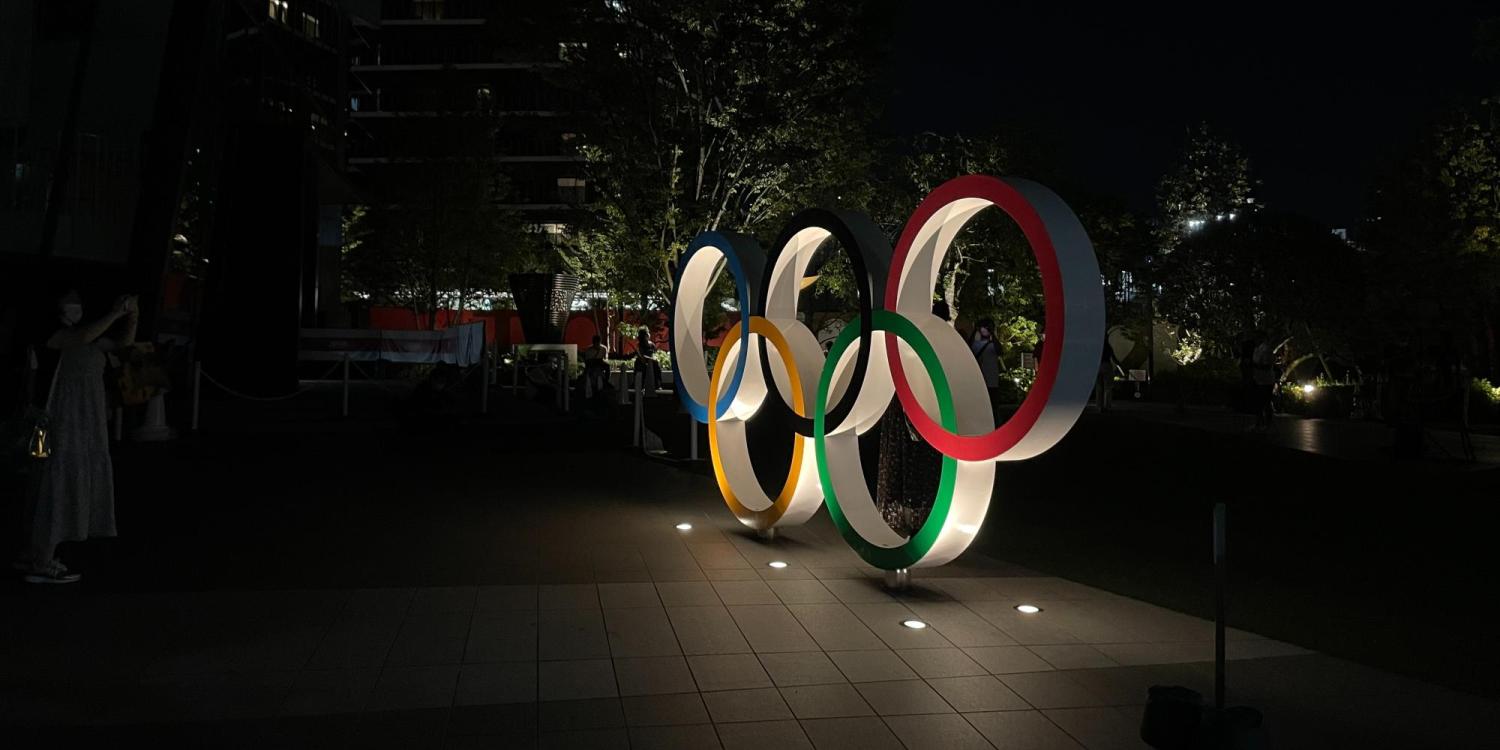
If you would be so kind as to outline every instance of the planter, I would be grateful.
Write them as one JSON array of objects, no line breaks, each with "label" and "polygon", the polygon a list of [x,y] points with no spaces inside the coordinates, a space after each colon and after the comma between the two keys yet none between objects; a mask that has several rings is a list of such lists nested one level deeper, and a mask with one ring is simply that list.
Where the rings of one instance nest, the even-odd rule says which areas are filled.
[{"label": "planter", "polygon": [[564,332],[575,296],[579,287],[579,279],[573,275],[546,273],[510,274],[510,285],[526,341],[532,344],[549,344],[562,343]]}]

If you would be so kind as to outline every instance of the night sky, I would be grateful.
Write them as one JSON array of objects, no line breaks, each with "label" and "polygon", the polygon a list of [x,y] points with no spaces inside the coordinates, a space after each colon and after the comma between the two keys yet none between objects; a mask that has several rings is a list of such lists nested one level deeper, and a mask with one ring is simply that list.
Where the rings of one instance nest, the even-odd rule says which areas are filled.
[{"label": "night sky", "polygon": [[1073,189],[1118,198],[1135,210],[1151,210],[1155,183],[1181,147],[1187,127],[1203,120],[1247,149],[1263,203],[1347,227],[1359,217],[1374,177],[1440,113],[1464,95],[1500,92],[1494,66],[1476,63],[1474,38],[1478,19],[1500,14],[1493,4],[1445,5],[1418,2],[1400,16],[1368,4],[1363,13],[1320,8],[1309,2],[1294,12],[1254,4],[1235,5],[1238,15],[1186,14],[1124,2],[1104,11],[1014,7],[1011,3],[937,0],[908,4],[898,25],[893,64],[895,90],[886,117],[892,130],[981,133],[1007,122],[1040,135],[1045,147],[1058,150],[1056,166]]}]

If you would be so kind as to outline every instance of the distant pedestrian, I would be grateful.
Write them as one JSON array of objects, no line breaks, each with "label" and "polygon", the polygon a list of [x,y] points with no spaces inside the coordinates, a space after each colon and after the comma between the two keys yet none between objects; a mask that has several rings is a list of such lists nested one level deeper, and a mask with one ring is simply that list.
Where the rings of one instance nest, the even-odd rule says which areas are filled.
[{"label": "distant pedestrian", "polygon": [[580,356],[583,361],[584,367],[583,375],[587,384],[593,392],[597,393],[601,391],[608,379],[609,367],[607,362],[608,350],[602,343],[602,337],[595,334],[592,338],[592,344],[581,352]]},{"label": "distant pedestrian", "polygon": [[1111,402],[1115,376],[1119,365],[1111,346],[1106,338],[1103,345],[1098,373],[1098,380],[1096,388],[1096,399],[1100,412],[1107,411]]},{"label": "distant pedestrian", "polygon": [[660,365],[655,358],[657,348],[651,339],[648,328],[641,327],[636,340],[636,345],[634,369],[638,378],[645,378],[643,389],[646,395],[653,395],[659,386],[661,379],[661,370]]},{"label": "distant pedestrian", "polygon": [[996,401],[996,393],[998,386],[1000,372],[998,342],[995,337],[993,319],[983,318],[977,322],[969,343],[971,350],[977,361],[985,385],[989,392],[992,406]]},{"label": "distant pedestrian", "polygon": [[[55,301],[54,318],[42,343],[46,349],[56,352],[57,361],[45,399],[52,445],[51,455],[42,465],[37,491],[30,502],[26,522],[30,537],[24,559],[18,561],[28,583],[72,583],[81,579],[54,556],[59,542],[116,536],[113,475],[109,446],[104,380],[106,352],[133,344],[138,320],[138,303],[134,296],[119,297],[106,315],[87,322],[78,292],[70,290]],[[107,336],[122,319],[124,323],[115,336]]]},{"label": "distant pedestrian", "polygon": [[1252,355],[1252,374],[1255,388],[1253,406],[1256,417],[1255,430],[1266,430],[1271,427],[1274,414],[1272,397],[1278,377],[1276,366],[1274,349],[1267,334],[1258,330],[1255,334],[1255,345]]}]

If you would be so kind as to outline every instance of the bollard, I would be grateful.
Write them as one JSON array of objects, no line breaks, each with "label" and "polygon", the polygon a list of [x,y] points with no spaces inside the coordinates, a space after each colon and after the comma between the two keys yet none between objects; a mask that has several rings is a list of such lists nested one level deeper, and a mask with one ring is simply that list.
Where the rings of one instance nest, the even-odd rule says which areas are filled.
[{"label": "bollard", "polygon": [[350,362],[349,355],[345,354],[343,358],[343,366],[342,383],[343,387],[342,394],[341,413],[343,417],[347,418],[349,413]]},{"label": "bollard", "polygon": [[696,461],[699,459],[698,434],[697,422],[690,413],[687,417],[690,430],[690,460]]},{"label": "bollard", "polygon": [[201,362],[194,359],[192,373],[192,395],[191,418],[191,429],[196,432],[199,427],[200,395],[201,389],[201,379],[202,373]]}]

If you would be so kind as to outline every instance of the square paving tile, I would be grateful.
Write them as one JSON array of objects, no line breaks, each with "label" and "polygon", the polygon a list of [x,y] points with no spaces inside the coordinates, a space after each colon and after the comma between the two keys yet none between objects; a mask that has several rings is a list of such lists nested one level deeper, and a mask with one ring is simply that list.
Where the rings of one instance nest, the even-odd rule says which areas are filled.
[{"label": "square paving tile", "polygon": [[723,603],[728,606],[743,605],[780,604],[780,600],[768,585],[757,577],[753,580],[735,581],[715,581],[712,585]]},{"label": "square paving tile", "polygon": [[1008,647],[984,647],[963,649],[965,653],[991,674],[1008,674],[1015,673],[1052,671],[1054,667],[1028,648],[1020,646]]},{"label": "square paving tile", "polygon": [[620,699],[611,697],[599,698],[541,702],[538,706],[538,723],[542,732],[626,727],[625,717]]},{"label": "square paving tile", "polygon": [[368,702],[368,710],[376,711],[410,709],[446,708],[452,704],[458,676],[459,666],[447,666],[419,667],[390,667],[382,671]]},{"label": "square paving tile", "polygon": [[469,628],[468,638],[463,659],[466,663],[535,660],[538,652],[538,615],[533,610],[500,614],[475,614]]},{"label": "square paving tile", "polygon": [[817,750],[903,750],[901,743],[881,719],[874,717],[858,717],[853,718],[805,719],[801,722],[804,731]]},{"label": "square paving tile", "polygon": [[754,651],[758,653],[808,651],[817,649],[817,644],[805,631],[784,605],[771,605],[729,606],[730,613]]},{"label": "square paving tile", "polygon": [[649,695],[692,692],[697,690],[697,686],[686,660],[681,656],[618,658],[613,661],[620,694],[624,696]]},{"label": "square paving tile", "polygon": [[544,701],[612,697],[618,695],[612,663],[608,658],[595,660],[547,661],[539,662],[539,698]]},{"label": "square paving tile", "polygon": [[845,676],[834,663],[821,651],[806,652],[769,653],[757,655],[763,666],[777,687],[800,685],[827,684],[846,682]]},{"label": "square paving tile", "polygon": [[782,696],[795,716],[800,719],[811,719],[845,717],[871,716],[875,713],[851,684],[838,684],[798,686],[780,688]]},{"label": "square paving tile", "polygon": [[538,593],[540,610],[562,609],[599,608],[600,602],[596,584],[589,583],[585,584],[547,584],[539,586]]},{"label": "square paving tile", "polygon": [[703,693],[703,698],[714,723],[776,720],[792,718],[792,713],[776,688],[767,688],[736,690]]},{"label": "square paving tile", "polygon": [[379,669],[357,669],[353,670],[311,670],[298,673],[292,687],[284,701],[282,711],[283,715],[314,715],[362,711],[380,675]]},{"label": "square paving tile", "polygon": [[1098,707],[1094,708],[1058,709],[1044,711],[1045,716],[1090,750],[1137,750],[1146,747],[1139,737],[1140,717],[1138,712],[1128,712],[1119,708]]},{"label": "square paving tile", "polygon": [[538,606],[538,591],[536,585],[487,585],[478,587],[474,611],[480,613],[526,611],[536,610]]},{"label": "square paving tile", "polygon": [[544,610],[539,613],[539,657],[544,660],[610,657],[609,646],[601,611],[597,609],[563,609],[559,610]]},{"label": "square paving tile", "polygon": [[496,705],[456,706],[451,710],[447,727],[447,736],[485,735],[493,737],[499,735],[515,739],[517,744],[534,744],[538,728],[538,718],[537,705],[533,703],[517,703]]},{"label": "square paving tile", "polygon": [[951,713],[955,710],[926,683],[920,680],[862,683],[855,686],[870,705],[880,716],[890,716],[910,714]]},{"label": "square paving tile", "polygon": [[469,613],[474,611],[477,592],[477,586],[459,586],[455,587],[433,587],[416,589],[410,610],[413,614],[447,612],[456,612]]},{"label": "square paving tile", "polygon": [[957,648],[925,648],[923,649],[909,649],[898,651],[898,655],[923,678],[936,678],[986,675],[987,671]]},{"label": "square paving tile", "polygon": [[649,582],[598,583],[598,592],[600,601],[604,609],[644,607],[660,608],[661,604],[654,585]]},{"label": "square paving tile", "polygon": [[850,610],[891,649],[952,647],[952,645],[933,628],[915,629],[905,627],[901,623],[916,616],[906,606],[897,603],[848,604]]},{"label": "square paving tile", "polygon": [[1000,675],[999,679],[1034,707],[1042,709],[1088,707],[1106,705],[1106,701],[1091,691],[1082,683],[1063,672],[1040,672],[1034,673]]},{"label": "square paving tile", "polygon": [[824,585],[839,600],[845,603],[888,603],[896,601],[884,588],[882,583],[875,579],[862,577],[853,579],[838,579],[825,581]]},{"label": "square paving tile", "polygon": [[463,666],[460,671],[454,705],[472,705],[518,703],[531,703],[537,701],[537,663],[528,661],[487,664],[472,664]]},{"label": "square paving tile", "polygon": [[544,750],[630,750],[632,747],[629,734],[622,728],[554,732],[541,734],[538,747]]},{"label": "square paving tile", "polygon": [[1118,666],[1115,661],[1093,646],[1081,644],[1061,644],[1057,645],[1035,645],[1027,648],[1057,669],[1068,670],[1102,668]]},{"label": "square paving tile", "polygon": [[771,581],[767,584],[783,604],[809,604],[832,603],[839,601],[820,581],[810,578],[803,580],[781,580]]},{"label": "square paving tile", "polygon": [[1082,746],[1039,711],[997,711],[984,714],[964,714],[967,719],[999,750],[1082,750]]},{"label": "square paving tile", "polygon": [[789,604],[787,608],[824,651],[849,650],[884,649],[888,646],[842,603],[823,604]]},{"label": "square paving tile", "polygon": [[647,726],[709,723],[710,719],[702,698],[697,692],[673,694],[637,696],[627,697],[622,700],[626,721],[629,726]]},{"label": "square paving tile", "polygon": [[718,724],[716,729],[725,750],[797,750],[801,749],[812,750],[813,746],[797,721],[793,720]]},{"label": "square paving tile", "polygon": [[729,611],[721,606],[707,607],[673,607],[666,610],[684,654],[694,654],[749,653],[751,648]]},{"label": "square paving tile", "polygon": [[845,651],[828,651],[828,656],[850,682],[867,682],[914,679],[919,676],[894,652],[887,649],[877,650]]},{"label": "square paving tile", "polygon": [[662,604],[667,607],[700,606],[720,606],[722,603],[711,583],[704,581],[659,581],[654,584]]},{"label": "square paving tile", "polygon": [[960,647],[1000,646],[1017,645],[1015,640],[959,602],[946,601],[930,602],[906,601],[907,606],[953,645]]},{"label": "square paving tile", "polygon": [[457,663],[462,661],[472,615],[466,612],[441,612],[430,614],[412,615],[403,625],[387,656],[386,663],[399,666],[420,666]]},{"label": "square paving tile", "polygon": [[1021,710],[1031,708],[1023,699],[992,675],[931,679],[927,681],[950,705],[960,712]]},{"label": "square paving tile", "polygon": [[943,715],[886,716],[885,721],[909,750],[989,750],[991,744],[959,714]]},{"label": "square paving tile", "polygon": [[676,655],[681,653],[677,637],[664,610],[658,607],[638,607],[632,608],[604,610],[605,625],[611,654],[616,657],[635,657]]},{"label": "square paving tile", "polygon": [[755,654],[721,654],[717,655],[690,655],[687,660],[700,691],[707,691],[772,687],[772,682]]},{"label": "square paving tile", "polygon": [[648,727],[638,727],[629,729],[629,747],[633,750],[709,750],[722,747],[712,724]]}]

